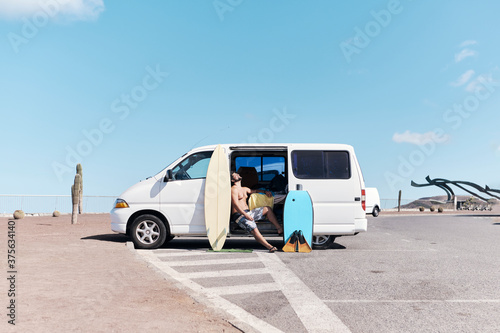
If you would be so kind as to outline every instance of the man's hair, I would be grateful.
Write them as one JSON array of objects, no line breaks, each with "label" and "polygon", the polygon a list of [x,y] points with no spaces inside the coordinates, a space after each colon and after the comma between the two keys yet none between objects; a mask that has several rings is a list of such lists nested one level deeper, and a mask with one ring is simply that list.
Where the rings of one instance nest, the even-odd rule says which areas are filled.
[{"label": "man's hair", "polygon": [[234,178],[233,180],[233,175],[238,173],[234,171],[232,172],[231,173],[231,177],[230,175],[231,179],[231,185],[234,185],[235,183]]}]

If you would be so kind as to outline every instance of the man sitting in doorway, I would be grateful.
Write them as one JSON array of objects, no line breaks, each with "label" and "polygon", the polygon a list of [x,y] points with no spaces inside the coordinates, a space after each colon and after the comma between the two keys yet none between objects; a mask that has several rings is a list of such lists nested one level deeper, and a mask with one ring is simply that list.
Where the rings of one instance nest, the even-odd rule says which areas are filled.
[{"label": "man sitting in doorway", "polygon": [[272,195],[270,191],[256,190],[251,190],[250,188],[241,186],[242,177],[238,173],[234,172],[231,175],[232,188],[231,189],[231,220],[234,221],[242,228],[246,231],[251,233],[257,241],[269,250],[269,252],[275,252],[277,248],[268,243],[257,228],[255,221],[260,220],[265,216],[276,227],[278,234],[282,234],[283,230],[270,207],[259,207],[250,211],[247,202],[248,195],[254,193],[264,193],[268,196]]}]

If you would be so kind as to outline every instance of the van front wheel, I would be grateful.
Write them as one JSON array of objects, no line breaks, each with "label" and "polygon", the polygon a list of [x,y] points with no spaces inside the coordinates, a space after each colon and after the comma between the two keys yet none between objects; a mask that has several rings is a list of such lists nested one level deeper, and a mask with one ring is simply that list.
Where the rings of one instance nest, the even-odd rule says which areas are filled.
[{"label": "van front wheel", "polygon": [[165,243],[167,236],[167,231],[165,226],[163,222],[157,217],[153,215],[142,215],[137,217],[134,221],[131,226],[130,233],[132,240],[136,248],[143,249],[154,249],[159,247]]},{"label": "van front wheel", "polygon": [[336,236],[332,235],[324,235],[314,236],[313,234],[313,238],[312,243],[314,249],[326,249],[330,248],[333,244],[335,240]]}]

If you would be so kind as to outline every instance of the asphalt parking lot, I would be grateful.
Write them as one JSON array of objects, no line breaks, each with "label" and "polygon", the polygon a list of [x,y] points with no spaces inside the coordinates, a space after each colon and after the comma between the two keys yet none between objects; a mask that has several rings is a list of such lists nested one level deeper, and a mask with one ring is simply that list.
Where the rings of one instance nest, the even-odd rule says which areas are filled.
[{"label": "asphalt parking lot", "polygon": [[[197,299],[209,305],[226,311],[235,317],[234,323],[244,330],[266,331],[325,332],[497,332],[500,325],[500,215],[436,215],[398,215],[369,217],[369,232],[352,237],[339,237],[332,249],[314,251],[308,254],[298,253],[266,253],[251,239],[229,239],[224,248],[254,249],[253,253],[207,253],[207,241],[203,239],[179,238],[169,242],[163,249],[137,252],[166,276],[174,279]],[[280,244],[280,239],[273,239],[274,246]]]}]

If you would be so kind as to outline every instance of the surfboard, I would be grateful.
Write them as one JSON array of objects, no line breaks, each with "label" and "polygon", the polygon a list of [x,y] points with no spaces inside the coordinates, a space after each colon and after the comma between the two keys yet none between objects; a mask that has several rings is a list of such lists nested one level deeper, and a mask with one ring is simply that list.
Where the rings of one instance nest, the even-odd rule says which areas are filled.
[{"label": "surfboard", "polygon": [[215,149],[210,160],[207,172],[205,185],[204,202],[205,222],[208,240],[211,246],[214,251],[220,251],[224,245],[229,228],[231,201],[231,186],[228,159],[221,145],[218,145]]},{"label": "surfboard", "polygon": [[[302,231],[302,235],[309,245],[312,248],[313,219],[313,210],[312,201],[307,191],[297,190],[299,191],[290,191],[287,195],[284,207],[284,240],[286,244],[295,231]],[[291,249],[288,245],[287,249]]]}]

